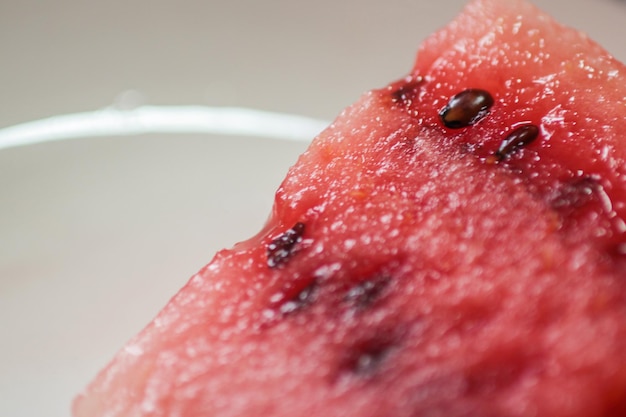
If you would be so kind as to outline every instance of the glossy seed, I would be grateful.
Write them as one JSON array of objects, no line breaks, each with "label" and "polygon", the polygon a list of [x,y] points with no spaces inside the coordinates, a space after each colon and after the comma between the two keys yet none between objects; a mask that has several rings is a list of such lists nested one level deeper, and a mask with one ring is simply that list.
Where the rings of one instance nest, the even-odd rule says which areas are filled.
[{"label": "glossy seed", "polygon": [[538,137],[539,131],[537,126],[530,124],[528,125],[520,126],[514,130],[503,140],[495,154],[496,157],[501,160],[512,154],[517,149],[527,145],[532,142]]},{"label": "glossy seed", "polygon": [[444,125],[449,128],[456,129],[466,127],[474,124],[487,115],[494,102],[493,98],[489,92],[481,89],[467,89],[456,95],[451,98],[446,106],[440,111],[439,115]]},{"label": "glossy seed", "polygon": [[302,240],[302,236],[304,232],[305,227],[304,223],[298,222],[291,228],[270,242],[267,246],[266,252],[267,254],[267,263],[270,268],[274,268],[286,262],[293,253],[295,245]]}]

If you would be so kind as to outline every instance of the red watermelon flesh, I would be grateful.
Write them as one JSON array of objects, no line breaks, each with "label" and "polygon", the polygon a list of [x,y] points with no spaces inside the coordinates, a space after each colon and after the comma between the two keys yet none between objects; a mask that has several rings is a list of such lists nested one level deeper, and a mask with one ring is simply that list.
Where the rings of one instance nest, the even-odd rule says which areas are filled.
[{"label": "red watermelon flesh", "polygon": [[[626,146],[623,126],[626,109],[626,68],[580,32],[564,28],[523,0],[476,0],[449,26],[429,38],[420,48],[414,69],[406,78],[364,95],[315,140],[290,171],[277,193],[273,213],[264,230],[251,239],[219,253],[171,301],[155,320],[127,345],[74,403],[75,417],[202,416],[353,416],[360,417],[459,416],[616,417],[626,415]],[[466,122],[452,123],[450,114],[460,115]]]}]

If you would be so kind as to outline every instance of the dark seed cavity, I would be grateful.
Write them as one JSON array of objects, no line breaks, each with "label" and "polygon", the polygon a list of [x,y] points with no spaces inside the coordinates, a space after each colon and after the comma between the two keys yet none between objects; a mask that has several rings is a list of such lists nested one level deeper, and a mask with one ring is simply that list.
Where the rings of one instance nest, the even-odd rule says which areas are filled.
[{"label": "dark seed cavity", "polygon": [[564,214],[570,214],[577,209],[589,204],[597,200],[607,207],[603,207],[604,211],[611,211],[610,202],[603,189],[597,180],[590,176],[584,176],[586,177],[578,178],[561,186],[555,194],[550,199],[550,204],[552,208]]},{"label": "dark seed cavity", "polygon": [[552,201],[552,207],[556,209],[567,208],[573,207],[574,208],[579,207],[592,200],[594,191],[597,185],[595,181],[590,176],[564,185],[559,189],[557,194]]},{"label": "dark seed cavity", "polygon": [[519,382],[524,377],[524,371],[529,365],[530,360],[522,355],[515,352],[507,353],[501,358],[496,357],[486,359],[483,363],[479,363],[466,370],[465,389],[467,394],[471,396],[484,395],[491,394],[496,391],[505,389]]},{"label": "dark seed cavity", "polygon": [[390,281],[389,276],[383,276],[377,277],[359,283],[350,289],[346,295],[345,300],[352,304],[359,309],[363,309],[372,305],[382,294],[387,287]]},{"label": "dark seed cavity", "polygon": [[615,238],[613,243],[612,241],[607,247],[607,251],[608,253],[614,261],[617,261],[623,264],[626,260],[626,235],[622,234]]},{"label": "dark seed cavity", "polygon": [[395,339],[382,335],[377,337],[359,342],[350,347],[342,361],[341,365],[341,369],[353,374],[360,376],[370,376],[377,371],[395,346]]},{"label": "dark seed cavity", "polygon": [[318,284],[317,280],[314,280],[298,291],[291,297],[286,299],[280,304],[278,309],[281,313],[285,315],[294,313],[309,305],[314,301],[316,293],[318,289]]},{"label": "dark seed cavity", "polygon": [[439,115],[443,123],[447,128],[456,129],[466,127],[476,123],[488,114],[490,109],[494,103],[493,98],[489,92],[481,89],[467,89],[456,95],[451,98],[446,106],[440,111]]},{"label": "dark seed cavity", "polygon": [[495,154],[495,155],[498,160],[502,160],[510,155],[516,150],[529,144],[535,140],[538,136],[539,130],[537,126],[531,124],[525,125],[519,127],[514,130],[503,140]]},{"label": "dark seed cavity", "polygon": [[577,177],[569,180],[562,184],[548,197],[547,201],[551,208],[558,214],[560,223],[556,223],[560,229],[568,229],[577,234],[580,223],[593,222],[595,237],[599,239],[599,244],[603,246],[610,259],[623,265],[626,260],[626,224],[617,212],[611,195],[603,185],[601,175],[584,175],[580,172]]},{"label": "dark seed cavity", "polygon": [[305,227],[304,223],[298,222],[291,228],[270,242],[267,246],[267,263],[270,268],[274,268],[286,262],[291,256],[293,254],[295,245],[301,241]]},{"label": "dark seed cavity", "polygon": [[408,106],[414,101],[417,95],[419,85],[423,82],[423,77],[419,76],[415,77],[408,77],[392,84],[388,88],[391,93],[392,102],[397,103],[404,104]]}]

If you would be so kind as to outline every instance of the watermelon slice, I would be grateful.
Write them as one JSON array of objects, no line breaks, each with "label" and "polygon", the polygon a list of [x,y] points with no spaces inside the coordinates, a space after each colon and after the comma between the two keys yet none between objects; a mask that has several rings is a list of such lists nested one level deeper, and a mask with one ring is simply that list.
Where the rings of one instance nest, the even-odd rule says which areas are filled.
[{"label": "watermelon slice", "polygon": [[563,27],[523,0],[476,0],[451,24],[425,41],[409,76],[363,96],[318,137],[290,171],[276,195],[274,210],[265,228],[253,238],[221,252],[180,291],[148,327],[126,345],[74,403],[75,417],[205,416],[356,416],[361,417],[460,416],[617,417],[626,415],[626,137],[622,126],[626,109],[626,67],[579,32]]}]

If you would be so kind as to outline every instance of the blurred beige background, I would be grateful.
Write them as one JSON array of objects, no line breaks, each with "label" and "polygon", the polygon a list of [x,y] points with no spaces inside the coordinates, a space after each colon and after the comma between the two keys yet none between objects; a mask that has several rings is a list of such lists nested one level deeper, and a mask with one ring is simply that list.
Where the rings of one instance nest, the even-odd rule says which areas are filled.
[{"label": "blurred beige background", "polygon": [[[133,89],[143,93],[151,104],[181,104],[240,105],[330,119],[364,90],[384,84],[410,70],[416,45],[428,34],[445,24],[459,11],[465,1],[455,0],[317,1],[268,0],[264,1],[136,0],[127,1],[15,0],[0,3],[0,51],[2,58],[0,89],[0,126],[59,113],[98,108],[110,103],[123,91]],[[619,57],[626,58],[624,42],[625,4],[619,0],[536,0],[537,4],[564,22],[586,31]]]},{"label": "blurred beige background", "polygon": [[[0,405],[0,416],[68,416],[70,399],[130,336],[139,330],[181,285],[219,249],[255,233],[267,216],[275,187],[306,144],[245,138],[212,138],[201,135],[147,135],[54,143],[0,151]],[[100,109],[120,101],[162,105],[241,106],[303,115],[329,120],[364,91],[402,76],[410,69],[418,43],[457,14],[465,1],[403,0],[367,1],[174,1],[170,0],[56,1],[17,0],[0,2],[0,128],[52,115]],[[536,0],[537,4],[565,23],[584,30],[622,60],[626,60],[626,4],[618,0]]]}]

